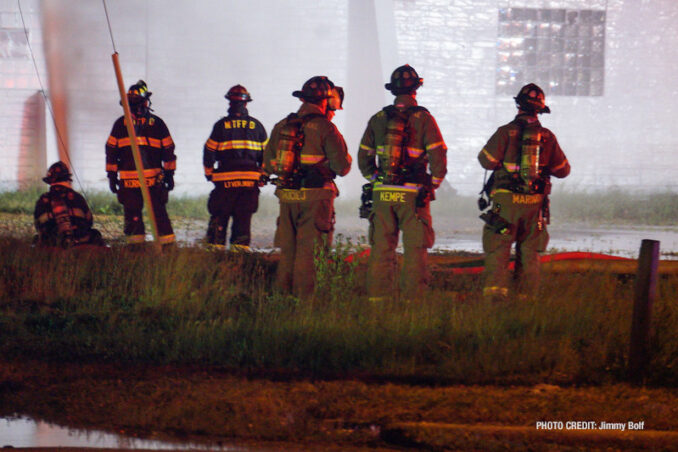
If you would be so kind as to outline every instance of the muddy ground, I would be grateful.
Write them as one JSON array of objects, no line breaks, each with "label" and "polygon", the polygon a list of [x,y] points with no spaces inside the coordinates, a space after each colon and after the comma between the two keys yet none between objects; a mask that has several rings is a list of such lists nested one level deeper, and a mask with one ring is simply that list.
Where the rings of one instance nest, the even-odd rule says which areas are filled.
[{"label": "muddy ground", "polygon": [[[533,386],[431,386],[372,381],[358,377],[339,380],[310,380],[287,374],[238,375],[219,368],[123,367],[104,363],[85,365],[51,364],[35,362],[3,362],[0,368],[0,417],[18,413],[69,427],[102,430],[147,438],[202,442],[206,444],[277,444],[273,450],[397,450],[408,449],[431,450],[678,450],[678,390],[674,388],[652,388],[615,384],[592,387],[564,387],[544,384]],[[625,429],[601,429],[604,423],[626,425]],[[594,422],[585,429],[574,421]],[[549,428],[540,428],[542,420],[553,422]],[[642,429],[628,430],[629,422],[636,426],[642,425]]]}]

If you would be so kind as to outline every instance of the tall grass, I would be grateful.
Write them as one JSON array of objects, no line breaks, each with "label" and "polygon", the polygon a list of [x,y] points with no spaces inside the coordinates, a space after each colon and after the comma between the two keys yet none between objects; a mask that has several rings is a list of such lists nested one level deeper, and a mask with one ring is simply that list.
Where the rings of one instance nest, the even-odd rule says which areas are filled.
[{"label": "tall grass", "polygon": [[[416,303],[392,301],[374,305],[364,296],[363,263],[346,265],[339,260],[348,250],[328,256],[318,274],[320,291],[317,297],[306,302],[274,291],[271,282],[276,260],[271,256],[214,253],[196,248],[183,248],[160,255],[133,253],[116,248],[98,252],[75,250],[50,254],[17,240],[2,240],[0,246],[4,258],[0,268],[0,352],[2,356],[81,362],[96,361],[191,364],[197,363],[251,371],[285,371],[310,376],[365,375],[381,378],[425,379],[432,382],[579,383],[620,380],[623,376],[628,353],[633,284],[605,274],[576,274],[548,278],[542,295],[534,300],[494,305],[481,299],[477,285],[458,275],[436,284],[424,300]],[[652,382],[666,384],[678,384],[678,339],[678,279],[662,279],[655,308],[658,315],[653,335]]]}]

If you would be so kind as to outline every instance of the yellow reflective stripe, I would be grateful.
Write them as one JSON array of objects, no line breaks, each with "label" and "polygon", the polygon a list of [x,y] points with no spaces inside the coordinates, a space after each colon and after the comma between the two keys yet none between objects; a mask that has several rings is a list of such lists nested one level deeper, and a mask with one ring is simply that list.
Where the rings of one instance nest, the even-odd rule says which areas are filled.
[{"label": "yellow reflective stripe", "polygon": [[400,185],[387,185],[380,183],[375,183],[373,190],[376,191],[382,191],[386,190],[391,191],[417,192],[421,188],[421,184],[407,183]]},{"label": "yellow reflective stripe", "polygon": [[232,172],[222,172],[213,174],[213,181],[219,181],[242,180],[259,180],[261,173],[253,171],[234,171]]},{"label": "yellow reflective stripe", "polygon": [[162,148],[161,140],[149,137],[148,140],[149,146],[157,148]]},{"label": "yellow reflective stripe", "polygon": [[300,163],[303,164],[315,164],[320,162],[325,159],[325,155],[306,155],[302,154],[300,157]]},{"label": "yellow reflective stripe", "polygon": [[176,160],[171,160],[173,161],[167,161],[163,162],[163,168],[166,170],[176,170]]},{"label": "yellow reflective stripe", "polygon": [[373,148],[364,144],[360,144],[360,149],[363,149],[369,151],[375,151],[375,148]]},{"label": "yellow reflective stripe", "polygon": [[[130,171],[120,171],[120,179],[134,179],[138,177],[135,169]],[[152,169],[146,169],[143,173],[146,178],[156,177],[161,171],[159,168],[154,168]]]},{"label": "yellow reflective stripe", "polygon": [[499,160],[492,156],[488,150],[484,148],[483,148],[482,152],[489,161],[495,164],[500,162],[499,161]]},{"label": "yellow reflective stripe", "polygon": [[158,239],[161,244],[165,244],[174,243],[175,241],[175,235],[173,234],[168,234],[170,235],[159,236]]},{"label": "yellow reflective stripe", "polygon": [[162,147],[167,148],[173,145],[174,144],[172,139],[171,136],[169,136],[161,140],[162,146]]},{"label": "yellow reflective stripe", "polygon": [[428,151],[439,147],[444,147],[445,145],[444,141],[440,141],[426,146],[426,150]]},{"label": "yellow reflective stripe", "polygon": [[518,163],[514,163],[504,162],[503,164],[506,169],[510,172],[516,172],[520,169],[520,165]]},{"label": "yellow reflective stripe", "polygon": [[262,151],[265,148],[268,143],[269,139],[268,138],[263,142],[261,144]]},{"label": "yellow reflective stripe", "polygon": [[445,178],[432,177],[432,182],[434,185],[438,185],[441,184],[444,179]]},{"label": "yellow reflective stripe", "polygon": [[408,156],[416,158],[420,156],[424,151],[423,149],[414,148],[410,147],[407,147]]},{"label": "yellow reflective stripe", "polygon": [[70,210],[72,215],[77,217],[86,218],[86,214],[85,213],[82,209],[78,208],[74,208]]},{"label": "yellow reflective stripe", "polygon": [[217,151],[236,149],[245,149],[259,151],[263,149],[262,143],[260,142],[248,140],[233,140],[229,141],[220,142],[216,143],[215,141]]},{"label": "yellow reflective stripe", "polygon": [[212,175],[214,170],[213,169],[212,167],[204,167],[204,171],[205,175]]},{"label": "yellow reflective stripe", "polygon": [[377,147],[376,152],[379,154],[383,154],[384,152],[384,146],[382,145]]},{"label": "yellow reflective stripe", "polygon": [[215,151],[218,149],[219,143],[211,139],[208,139],[205,145],[209,150]]},{"label": "yellow reflective stripe", "polygon": [[507,296],[509,292],[508,288],[496,286],[492,286],[488,287],[484,287],[483,290],[483,295],[485,296],[496,295]]},{"label": "yellow reflective stripe", "polygon": [[135,244],[144,243],[145,241],[145,236],[143,235],[130,235],[126,237],[126,242],[129,244]]},{"label": "yellow reflective stripe", "polygon": [[109,172],[109,171],[116,172],[118,169],[118,165],[116,164],[106,164],[106,171]]},{"label": "yellow reflective stripe", "polygon": [[555,172],[564,167],[568,164],[568,160],[566,159],[564,159],[564,160],[561,164],[557,166],[552,169],[551,168],[551,172]]},{"label": "yellow reflective stripe", "polygon": [[[131,140],[129,137],[125,137],[118,140],[118,145],[121,147],[130,146],[131,144]],[[137,145],[148,145],[148,142],[147,137],[139,136],[137,136]]]},{"label": "yellow reflective stripe", "polygon": [[107,144],[114,147],[118,145],[117,144],[118,140],[114,137],[113,136],[109,136],[108,141],[107,139]]}]

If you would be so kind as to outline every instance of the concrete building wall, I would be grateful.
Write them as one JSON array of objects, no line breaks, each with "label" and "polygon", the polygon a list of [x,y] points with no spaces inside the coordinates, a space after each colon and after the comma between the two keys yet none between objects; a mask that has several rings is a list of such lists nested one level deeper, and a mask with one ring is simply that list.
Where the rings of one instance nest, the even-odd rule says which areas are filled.
[{"label": "concrete building wall", "polygon": [[[44,59],[42,55],[42,35],[40,25],[39,1],[23,0],[22,5],[24,17],[23,23],[18,10],[17,2],[9,0],[0,0],[0,189],[17,189],[33,184],[44,171],[45,163],[45,113],[43,97],[40,91],[40,86],[29,50],[28,43],[39,52],[36,62],[44,72]],[[30,30],[27,41],[24,30],[24,21]]]},{"label": "concrete building wall", "polygon": [[[540,117],[557,135],[573,166],[572,177],[558,183],[561,188],[590,191],[617,185],[632,190],[678,190],[671,174],[678,143],[672,130],[678,107],[678,90],[673,72],[678,56],[678,1],[662,0],[375,0],[371,7],[358,0],[253,0],[248,2],[203,0],[117,0],[106,2],[126,85],[143,78],[150,85],[155,112],[165,119],[176,142],[178,159],[177,191],[189,194],[207,193],[211,186],[202,177],[201,150],[214,122],[226,112],[227,103],[222,96],[231,85],[243,83],[254,96],[249,112],[260,119],[270,131],[276,122],[300,105],[290,94],[312,75],[324,74],[348,89],[344,108],[335,119],[355,158],[363,126],[371,114],[392,98],[383,86],[395,66],[409,62],[425,80],[417,99],[435,115],[449,147],[449,183],[461,193],[478,192],[483,175],[476,159],[477,153],[498,126],[511,120],[515,112],[512,95],[496,94],[498,9],[512,7],[606,10],[604,95],[577,97],[551,95],[544,85],[553,114]],[[63,99],[64,130],[74,168],[86,189],[106,189],[103,147],[114,119],[121,114],[111,59],[113,51],[102,3],[89,0],[21,0],[42,79],[50,78],[50,99]],[[54,154],[54,136],[40,148],[40,107],[35,96],[40,88],[31,60],[27,56],[8,58],[0,53],[0,188],[11,188],[38,177]],[[0,28],[22,28],[15,0],[0,0]],[[339,184],[345,193],[358,194],[357,164],[351,177]],[[42,29],[50,36],[42,46]],[[382,39],[375,47],[375,34]],[[61,58],[52,58],[54,48]]]}]

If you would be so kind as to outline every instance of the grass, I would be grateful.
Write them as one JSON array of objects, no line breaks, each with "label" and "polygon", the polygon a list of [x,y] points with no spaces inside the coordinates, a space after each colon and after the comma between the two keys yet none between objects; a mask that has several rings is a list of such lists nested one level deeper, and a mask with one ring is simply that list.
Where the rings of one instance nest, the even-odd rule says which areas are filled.
[{"label": "grass", "polygon": [[[341,250],[318,273],[321,295],[307,302],[277,293],[271,288],[275,259],[272,255],[238,255],[215,253],[197,248],[181,248],[160,257],[151,253],[132,253],[117,247],[101,252],[76,251],[50,255],[14,238],[0,241],[0,253],[7,257],[0,266],[0,356],[71,362],[111,362],[185,365],[204,364],[252,372],[277,371],[316,377],[368,375],[374,378],[455,383],[595,383],[624,380],[633,293],[632,283],[604,274],[579,274],[549,277],[541,297],[532,301],[505,305],[483,302],[476,281],[455,275],[456,282],[438,280],[424,301],[413,303],[395,301],[379,305],[368,303],[364,293],[363,264],[337,263],[350,249]],[[655,311],[659,313],[653,334],[653,357],[650,381],[656,384],[678,384],[678,340],[677,278],[662,279]]]},{"label": "grass", "polygon": [[[661,193],[637,194],[625,192],[612,188],[606,191],[590,193],[578,192],[557,192],[551,196],[552,215],[562,222],[582,222],[600,224],[674,225],[678,222],[678,193],[666,192]],[[478,215],[476,204],[477,196],[441,195],[432,204],[432,212],[435,218],[455,218],[466,217],[475,219]],[[43,185],[20,191],[10,192],[0,192],[0,212],[32,214],[36,200],[47,188]],[[168,205],[169,216],[196,219],[208,219],[206,196],[197,197],[182,195],[171,195]],[[122,215],[122,207],[117,201],[114,195],[108,192],[95,191],[87,193],[87,198],[94,215]],[[338,216],[356,218],[359,200],[340,196],[335,203]],[[269,217],[277,215],[277,199],[272,196],[261,196],[258,215]]]}]

